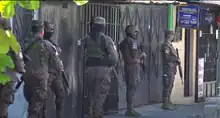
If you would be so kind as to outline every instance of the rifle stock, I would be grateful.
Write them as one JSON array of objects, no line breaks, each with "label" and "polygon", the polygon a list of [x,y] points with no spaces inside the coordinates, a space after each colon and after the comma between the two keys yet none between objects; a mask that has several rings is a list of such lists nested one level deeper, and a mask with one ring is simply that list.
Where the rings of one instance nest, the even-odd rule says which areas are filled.
[{"label": "rifle stock", "polygon": [[[181,64],[180,62],[178,65],[179,74],[181,79],[182,85],[183,83],[183,74]],[[176,50],[177,56],[179,59],[179,53],[177,47]]]}]

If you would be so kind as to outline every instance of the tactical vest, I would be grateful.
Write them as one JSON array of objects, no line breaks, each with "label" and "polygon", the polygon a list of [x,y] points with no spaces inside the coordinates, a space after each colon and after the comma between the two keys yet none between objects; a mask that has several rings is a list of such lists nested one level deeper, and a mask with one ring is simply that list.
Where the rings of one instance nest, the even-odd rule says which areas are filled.
[{"label": "tactical vest", "polygon": [[86,39],[85,45],[86,47],[86,56],[87,64],[88,62],[90,66],[92,62],[93,63],[95,64],[95,62],[98,66],[99,64],[101,65],[107,65],[104,63],[106,63],[108,56],[108,55],[105,44],[105,39],[103,38],[105,38],[104,34],[102,34],[97,38],[100,38],[99,42],[101,43],[96,42],[96,40],[92,39],[89,35]]},{"label": "tactical vest", "polygon": [[[49,58],[50,58],[48,54],[47,53],[49,52],[42,52],[42,48],[46,48],[44,44],[44,43],[43,39],[34,39],[36,40],[40,40],[36,42],[35,43],[27,52],[27,54],[31,59],[31,61],[26,64],[27,72],[28,72],[37,76],[40,75],[48,74],[48,70]],[[45,53],[45,55],[40,55],[43,53]]]}]

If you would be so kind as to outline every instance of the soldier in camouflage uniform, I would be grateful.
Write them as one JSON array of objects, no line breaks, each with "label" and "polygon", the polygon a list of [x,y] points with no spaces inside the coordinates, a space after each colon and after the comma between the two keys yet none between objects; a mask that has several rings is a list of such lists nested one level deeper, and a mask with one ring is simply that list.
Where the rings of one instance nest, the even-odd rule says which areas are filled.
[{"label": "soldier in camouflage uniform", "polygon": [[[55,94],[56,98],[55,102],[56,104],[56,118],[63,118],[64,101],[64,94],[65,90],[64,92],[64,86],[62,81],[61,74],[63,70],[62,71],[53,66],[53,62],[51,62],[49,70],[49,85],[52,90]],[[45,21],[44,24],[44,39],[49,41],[52,42],[57,49],[59,56],[61,52],[61,48],[52,41],[51,38],[54,32],[54,25],[50,23],[47,21]],[[60,65],[62,65],[61,69],[62,67],[63,69],[63,65],[62,61],[60,61]]]},{"label": "soldier in camouflage uniform", "polygon": [[146,58],[146,54],[143,52],[141,52],[141,45],[138,44],[137,39],[137,35],[139,31],[137,27],[133,25],[128,25],[125,30],[127,37],[121,42],[120,47],[121,52],[124,60],[124,65],[125,77],[127,88],[126,94],[127,106],[127,111],[125,115],[128,116],[132,116],[137,117],[141,115],[133,109],[133,98],[135,94],[137,84],[140,79],[140,71],[141,67],[140,65],[142,60]]},{"label": "soldier in camouflage uniform", "polygon": [[31,48],[27,51],[27,55],[30,57],[31,61],[26,64],[27,71],[23,76],[24,81],[26,85],[26,89],[30,89],[29,101],[29,105],[28,109],[29,115],[28,113],[28,118],[39,118],[44,107],[47,99],[48,89],[49,71],[50,63],[48,62],[53,62],[53,66],[57,68],[58,70],[63,71],[62,65],[60,65],[60,60],[56,47],[54,47],[52,43],[47,40],[43,40],[44,30],[44,26],[43,22],[38,20],[34,20],[32,25],[32,29],[34,41],[34,43]]},{"label": "soldier in camouflage uniform", "polygon": [[174,39],[174,32],[169,30],[168,29],[165,33],[165,37],[166,39],[164,43],[162,44],[162,48],[163,66],[163,86],[164,84],[163,93],[163,103],[162,108],[166,110],[173,110],[174,108],[173,104],[171,102],[170,98],[172,90],[175,77],[176,71],[177,71],[176,68],[179,63],[180,65],[180,60],[177,56],[177,53],[175,49],[172,44],[172,42]]},{"label": "soldier in camouflage uniform", "polygon": [[103,33],[103,32],[105,25],[105,19],[101,17],[94,17],[91,22],[90,24],[91,28],[91,32],[86,37],[83,41],[84,41],[84,49],[86,54],[85,57],[85,77],[87,84],[87,85],[89,92],[89,107],[90,109],[89,118],[103,118],[102,110],[103,104],[110,88],[111,79],[110,75],[112,66],[115,66],[118,60],[118,54],[116,50],[116,46],[114,44],[113,40],[108,36]]},{"label": "soldier in camouflage uniform", "polygon": [[[0,85],[0,117],[3,118],[7,118],[8,116],[8,106],[13,103],[14,99],[15,85],[17,81],[17,78],[16,73],[23,74],[25,71],[24,65],[23,56],[21,52],[21,49],[17,55],[14,51],[10,50],[8,54],[12,59],[15,65],[15,69],[11,69],[7,68],[6,70],[6,74],[8,74],[11,80],[7,83],[4,85]],[[9,21],[3,18],[0,18],[0,23],[3,29],[5,30],[9,30],[11,29]]]}]

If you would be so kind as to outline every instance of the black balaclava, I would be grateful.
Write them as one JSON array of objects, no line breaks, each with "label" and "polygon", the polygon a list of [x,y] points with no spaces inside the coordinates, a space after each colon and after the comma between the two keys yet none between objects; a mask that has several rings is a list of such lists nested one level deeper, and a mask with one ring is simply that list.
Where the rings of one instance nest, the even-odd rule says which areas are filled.
[{"label": "black balaclava", "polygon": [[54,24],[51,23],[47,21],[45,21],[44,24],[44,38],[46,39],[50,39],[52,36],[54,32]]}]

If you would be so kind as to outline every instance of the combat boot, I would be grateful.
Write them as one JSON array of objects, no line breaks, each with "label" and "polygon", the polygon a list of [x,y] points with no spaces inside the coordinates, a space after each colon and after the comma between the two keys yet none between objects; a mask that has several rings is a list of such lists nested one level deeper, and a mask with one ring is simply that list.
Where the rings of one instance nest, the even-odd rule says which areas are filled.
[{"label": "combat boot", "polygon": [[170,103],[168,98],[166,98],[165,97],[164,102],[161,107],[162,109],[167,110],[175,110],[175,109]]},{"label": "combat boot", "polygon": [[142,115],[140,114],[133,109],[131,110],[127,110],[125,114],[125,116],[130,117],[140,117]]},{"label": "combat boot", "polygon": [[169,103],[172,107],[176,109],[176,105],[172,103],[170,97],[169,98]]},{"label": "combat boot", "polygon": [[92,106],[89,106],[88,109],[88,116],[89,118],[93,117],[93,111]]}]

